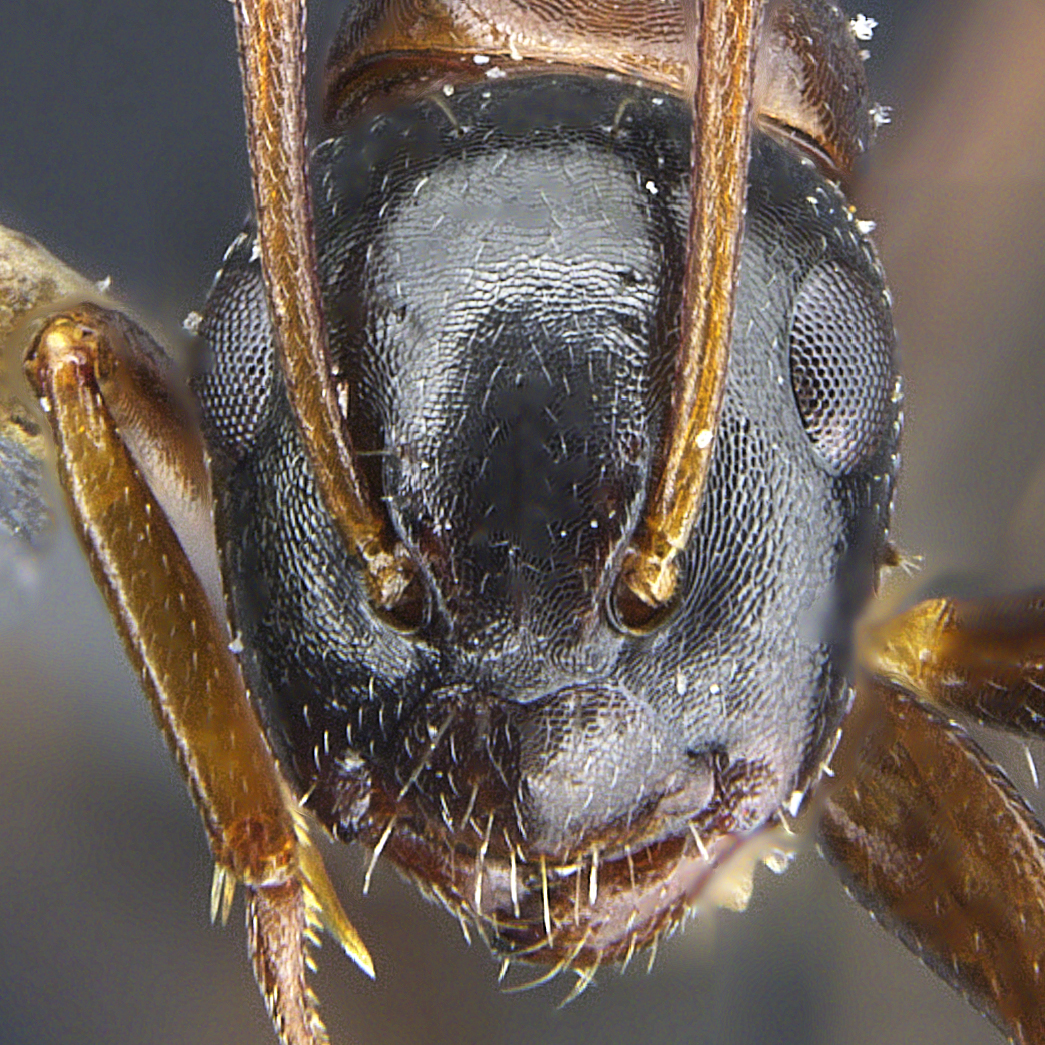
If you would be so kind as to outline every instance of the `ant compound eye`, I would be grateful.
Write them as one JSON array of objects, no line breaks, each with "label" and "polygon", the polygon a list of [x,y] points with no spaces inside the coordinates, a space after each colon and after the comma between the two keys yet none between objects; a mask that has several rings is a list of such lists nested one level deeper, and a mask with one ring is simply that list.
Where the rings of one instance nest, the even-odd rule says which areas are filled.
[{"label": "ant compound eye", "polygon": [[236,239],[226,255],[196,329],[208,349],[193,378],[193,384],[209,436],[211,452],[219,451],[232,462],[237,462],[252,452],[271,412],[276,369],[272,330],[267,308],[260,264],[254,255],[252,240],[245,234]]},{"label": "ant compound eye", "polygon": [[840,475],[853,472],[874,453],[890,416],[890,399],[894,381],[894,357],[895,337],[892,318],[883,292],[838,263],[822,263],[811,270],[800,290],[795,303],[790,335],[790,370],[795,399],[804,426],[820,458],[830,472]]}]

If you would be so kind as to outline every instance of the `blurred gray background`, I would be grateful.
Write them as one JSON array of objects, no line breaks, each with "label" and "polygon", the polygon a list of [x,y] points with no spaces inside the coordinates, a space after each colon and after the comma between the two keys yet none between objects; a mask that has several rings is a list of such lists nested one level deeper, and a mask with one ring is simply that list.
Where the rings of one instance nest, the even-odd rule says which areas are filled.
[{"label": "blurred gray background", "polygon": [[[1045,320],[1045,7],[1039,0],[861,3],[880,23],[870,67],[879,98],[896,109],[857,195],[861,216],[879,221],[878,240],[896,296],[908,390],[905,471],[894,532],[905,549],[925,555],[926,570],[911,585],[991,592],[1045,582],[1045,354],[1039,349]],[[272,1039],[246,962],[239,905],[225,930],[207,924],[210,867],[200,825],[153,725],[66,526],[48,554],[0,560],[0,1041],[13,1045],[266,1043]],[[372,986],[328,946],[316,982],[336,1042],[757,1043],[768,1045],[997,1042],[996,1033],[849,902],[815,854],[805,853],[782,879],[760,871],[750,912],[718,915],[663,947],[651,976],[640,961],[623,977],[609,969],[581,999],[560,1011],[566,981],[524,995],[503,995],[483,944],[465,946],[457,926],[382,868],[363,899],[361,855],[348,850],[331,853],[344,898],[374,955],[379,980]],[[6,0],[0,31],[0,222],[24,229],[88,276],[113,278],[115,293],[172,330],[197,303],[248,208],[248,186],[230,8],[217,0],[183,2]],[[991,743],[1021,788],[1037,801],[1019,744]],[[321,4],[313,15],[314,62],[337,22],[337,5]]]}]

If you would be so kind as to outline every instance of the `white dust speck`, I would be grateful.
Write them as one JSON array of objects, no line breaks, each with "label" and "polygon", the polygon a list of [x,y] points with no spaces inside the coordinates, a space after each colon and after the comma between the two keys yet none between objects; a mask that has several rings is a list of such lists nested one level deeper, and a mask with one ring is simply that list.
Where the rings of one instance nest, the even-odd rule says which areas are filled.
[{"label": "white dust speck", "polygon": [[854,37],[858,40],[865,42],[870,41],[873,37],[874,31],[877,27],[878,23],[876,19],[868,17],[862,14],[858,14],[857,16],[850,20],[850,29]]}]

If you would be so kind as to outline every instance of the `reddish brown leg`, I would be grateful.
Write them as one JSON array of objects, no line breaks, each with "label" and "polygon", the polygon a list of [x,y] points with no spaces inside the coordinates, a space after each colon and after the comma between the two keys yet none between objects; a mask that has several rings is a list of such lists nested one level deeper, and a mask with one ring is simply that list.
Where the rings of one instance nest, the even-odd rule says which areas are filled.
[{"label": "reddish brown leg", "polygon": [[955,725],[890,683],[878,680],[864,684],[834,763],[841,771],[839,783],[826,800],[821,827],[821,846],[855,897],[942,977],[962,992],[1017,1042],[1029,1045],[1045,1044],[1045,991],[1041,974],[1045,950],[1045,829],[986,755]]},{"label": "reddish brown leg", "polygon": [[870,632],[866,659],[871,671],[945,710],[961,712],[987,724],[1025,734],[1045,737],[1045,591],[976,601],[939,598],[927,601]]},{"label": "reddish brown leg", "polygon": [[41,488],[48,448],[47,439],[33,412],[29,410],[18,367],[21,354],[15,341],[22,339],[23,331],[12,338],[12,333],[33,313],[63,299],[83,300],[97,293],[97,288],[55,258],[29,237],[0,225],[0,472],[4,491],[0,498],[0,559],[6,555],[5,540],[10,535],[28,544],[42,535],[51,525],[51,506],[47,504]]},{"label": "reddish brown leg", "polygon": [[106,599],[162,729],[200,811],[217,866],[215,900],[230,900],[228,885],[241,881],[247,888],[252,958],[275,1025],[288,1045],[315,1045],[326,1038],[304,979],[304,940],[321,919],[353,957],[369,970],[369,958],[341,910],[261,730],[226,632],[157,498],[144,480],[138,463],[166,478],[182,500],[202,496],[203,454],[190,425],[179,420],[177,403],[163,385],[158,349],[122,316],[86,305],[50,320],[31,347],[25,362],[26,376],[44,405],[56,442],[59,475],[96,580]]}]

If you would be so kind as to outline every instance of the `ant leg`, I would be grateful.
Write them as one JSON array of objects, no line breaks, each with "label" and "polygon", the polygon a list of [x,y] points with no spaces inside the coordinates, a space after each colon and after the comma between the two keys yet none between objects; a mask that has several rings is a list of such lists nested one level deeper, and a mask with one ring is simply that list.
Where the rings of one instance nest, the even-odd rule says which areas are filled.
[{"label": "ant leg", "polygon": [[1002,773],[960,727],[888,681],[864,678],[833,763],[838,780],[824,798],[819,840],[824,856],[835,866],[849,892],[929,966],[1021,1045],[1045,1044],[1045,996],[1041,976],[1045,952],[1045,830]]},{"label": "ant leg", "polygon": [[1045,736],[1045,592],[973,601],[941,598],[924,601],[905,613],[869,630],[863,656],[866,669],[945,711],[965,714],[984,724],[1026,735]]},{"label": "ant leg", "polygon": [[0,546],[11,536],[28,547],[39,540],[52,525],[52,510],[44,495],[42,484],[48,453],[47,439],[33,411],[27,408],[25,392],[12,364],[19,353],[16,346],[29,317],[63,299],[83,300],[98,294],[98,288],[66,266],[29,237],[0,225],[0,347],[0,392],[0,480],[4,492],[0,496]]},{"label": "ant leg", "polygon": [[158,499],[141,473],[161,474],[188,499],[206,503],[201,490],[206,474],[202,448],[191,425],[179,418],[176,398],[161,382],[159,350],[126,318],[90,304],[49,319],[27,354],[24,372],[47,412],[56,445],[59,476],[93,572],[202,817],[216,863],[218,883],[242,882],[247,889],[249,940],[256,973],[276,1029],[288,1045],[314,1045],[327,1039],[304,977],[304,942],[321,920],[357,962],[372,973],[367,954],[340,907],[259,724],[224,625]]}]

